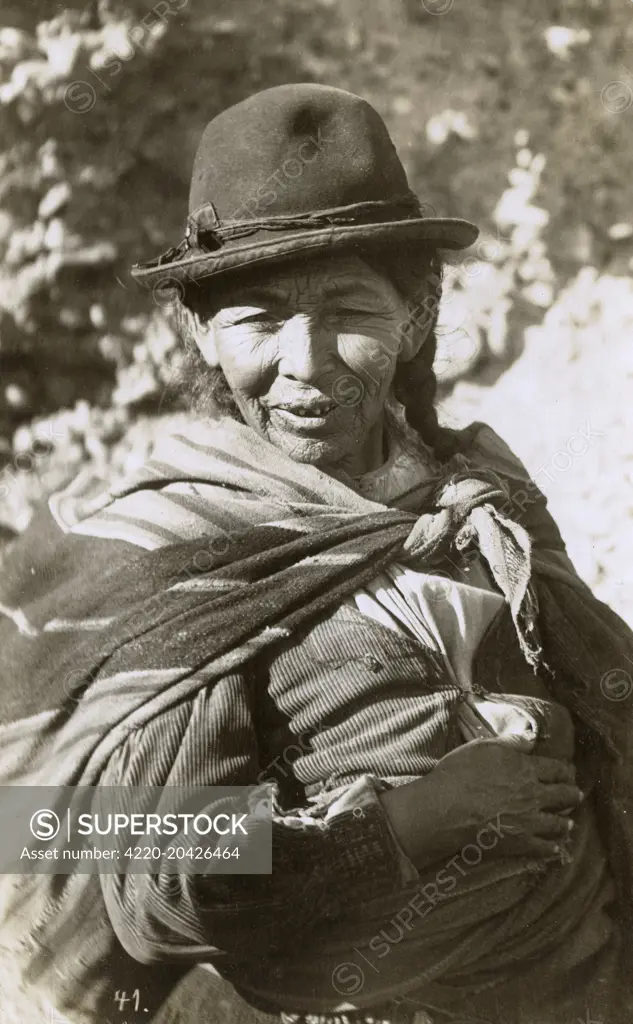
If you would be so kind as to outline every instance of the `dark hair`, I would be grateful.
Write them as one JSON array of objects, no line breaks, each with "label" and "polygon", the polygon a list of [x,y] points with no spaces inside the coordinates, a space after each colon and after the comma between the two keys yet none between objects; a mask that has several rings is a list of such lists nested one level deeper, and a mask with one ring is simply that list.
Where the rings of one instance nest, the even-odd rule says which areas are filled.
[{"label": "dark hair", "polygon": [[[393,384],[394,395],[404,407],[407,420],[440,460],[447,460],[457,451],[459,444],[455,432],[439,425],[435,404],[437,381],[433,368],[436,349],[436,336],[435,332],[442,292],[443,265],[438,250],[418,245],[352,250],[377,272],[387,277],[405,300],[412,316],[405,328],[413,332],[424,330],[427,337],[413,360],[397,363]],[[199,351],[191,325],[190,311],[208,312],[208,301],[198,286],[188,286],[175,306],[175,325],[186,349],[178,383],[190,395],[192,409],[208,413],[208,395],[212,395],[214,406],[218,412],[244,422],[225,376],[220,368],[209,366]]]}]

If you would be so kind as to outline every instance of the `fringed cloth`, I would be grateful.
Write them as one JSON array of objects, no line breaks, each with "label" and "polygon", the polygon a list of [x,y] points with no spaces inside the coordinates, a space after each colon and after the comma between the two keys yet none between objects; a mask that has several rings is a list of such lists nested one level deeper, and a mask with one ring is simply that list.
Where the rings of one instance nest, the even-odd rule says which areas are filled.
[{"label": "fringed cloth", "polygon": [[[614,702],[602,682],[611,671],[633,664],[633,635],[619,618],[596,599],[574,573],[544,499],[523,468],[489,429],[478,423],[460,433],[461,450],[436,476],[413,487],[389,508],[361,497],[348,478],[335,479],[310,466],[297,464],[242,424],[227,421],[220,426],[193,424],[191,430],[168,439],[145,467],[116,487],[94,493],[80,481],[50,505],[64,538],[29,572],[7,552],[0,603],[5,620],[0,628],[3,662],[10,670],[0,701],[1,784],[96,786],[110,756],[130,733],[318,619],[395,561],[421,571],[446,573],[475,547],[510,608],[518,640],[528,664],[551,675],[552,696],[571,711],[600,757],[598,801],[626,928],[631,926],[632,805],[627,745],[631,715],[630,704]],[[90,558],[90,538],[118,538],[144,550],[131,558],[129,545],[114,545],[111,562],[98,578]],[[59,706],[29,717],[21,694],[57,692],[60,679],[71,681]],[[22,912],[35,919],[56,877],[39,876]],[[41,607],[49,607],[52,592],[56,617],[42,619]],[[50,947],[54,948],[55,922],[48,923]]]}]

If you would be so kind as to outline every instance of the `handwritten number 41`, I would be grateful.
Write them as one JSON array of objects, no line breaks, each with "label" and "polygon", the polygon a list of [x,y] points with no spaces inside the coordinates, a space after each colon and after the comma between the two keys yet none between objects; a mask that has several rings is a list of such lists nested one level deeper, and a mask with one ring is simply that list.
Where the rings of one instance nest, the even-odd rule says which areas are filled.
[{"label": "handwritten number 41", "polygon": [[140,1003],[140,990],[135,989],[129,998],[126,991],[121,992],[117,990],[114,997],[114,1001],[118,1006],[119,1011],[123,1011],[125,1004],[133,1000],[134,1002],[134,1009],[138,1011]]}]

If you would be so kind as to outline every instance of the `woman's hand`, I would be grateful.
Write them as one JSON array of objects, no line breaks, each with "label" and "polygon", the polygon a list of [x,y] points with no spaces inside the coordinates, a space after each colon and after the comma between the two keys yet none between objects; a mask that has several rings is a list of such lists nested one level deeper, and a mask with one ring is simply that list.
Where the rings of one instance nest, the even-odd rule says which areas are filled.
[{"label": "woman's hand", "polygon": [[582,801],[582,794],[575,784],[575,768],[569,762],[527,754],[494,739],[471,741],[446,755],[428,776],[379,795],[381,803],[404,850],[416,866],[423,867],[457,853],[464,844],[476,842],[478,833],[486,827],[500,837],[488,855],[499,857],[518,855],[554,858],[559,854],[561,844],[569,833],[571,820],[568,815]]}]

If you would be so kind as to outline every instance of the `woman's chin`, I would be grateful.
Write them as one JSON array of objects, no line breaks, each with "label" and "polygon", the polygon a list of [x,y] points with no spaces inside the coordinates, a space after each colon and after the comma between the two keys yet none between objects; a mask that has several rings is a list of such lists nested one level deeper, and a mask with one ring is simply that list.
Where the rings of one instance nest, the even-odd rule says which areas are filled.
[{"label": "woman's chin", "polygon": [[346,447],[340,437],[320,437],[281,431],[269,431],[267,437],[271,443],[295,461],[305,464],[310,464],[323,469],[334,465],[344,459],[348,453],[349,443]]}]

